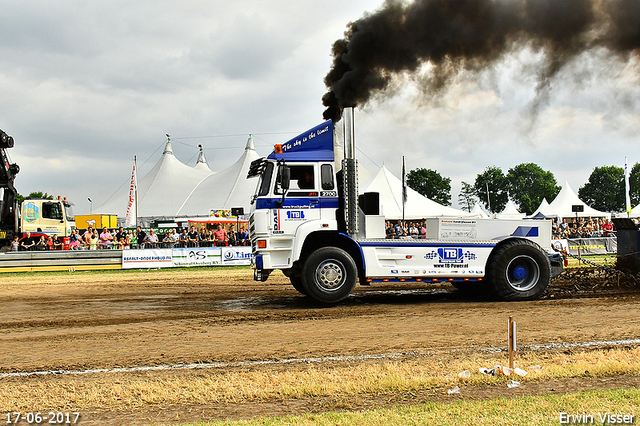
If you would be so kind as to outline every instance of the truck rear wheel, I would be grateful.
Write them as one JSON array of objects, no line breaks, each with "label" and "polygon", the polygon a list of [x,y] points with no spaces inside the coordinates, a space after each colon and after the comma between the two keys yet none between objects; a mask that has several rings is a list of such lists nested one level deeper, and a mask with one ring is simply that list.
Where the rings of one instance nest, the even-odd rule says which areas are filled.
[{"label": "truck rear wheel", "polygon": [[344,299],[352,292],[355,287],[357,279],[357,268],[354,261],[347,252],[341,249],[333,247],[326,247],[315,250],[304,263],[302,270],[302,283],[307,295],[318,301],[325,303],[336,303]]},{"label": "truck rear wheel", "polygon": [[545,252],[536,244],[528,240],[513,240],[507,242],[495,249],[487,264],[487,280],[494,295],[499,299],[509,301],[532,300],[538,298],[546,289],[550,280],[550,262]]}]

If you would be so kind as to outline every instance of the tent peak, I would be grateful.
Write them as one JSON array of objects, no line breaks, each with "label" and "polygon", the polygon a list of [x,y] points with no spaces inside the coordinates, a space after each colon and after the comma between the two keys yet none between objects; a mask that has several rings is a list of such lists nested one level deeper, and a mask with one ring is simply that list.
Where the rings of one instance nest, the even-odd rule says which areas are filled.
[{"label": "tent peak", "polygon": [[250,134],[245,147],[245,150],[254,150],[255,152],[255,148],[253,140],[252,135]]},{"label": "tent peak", "polygon": [[174,154],[172,148],[172,146],[170,140],[167,140],[164,151],[163,152],[163,156],[164,154],[168,154],[173,155]]},{"label": "tent peak", "polygon": [[202,163],[207,164],[207,162],[203,149],[202,145],[198,145],[199,151],[199,155],[196,164],[198,164]]}]

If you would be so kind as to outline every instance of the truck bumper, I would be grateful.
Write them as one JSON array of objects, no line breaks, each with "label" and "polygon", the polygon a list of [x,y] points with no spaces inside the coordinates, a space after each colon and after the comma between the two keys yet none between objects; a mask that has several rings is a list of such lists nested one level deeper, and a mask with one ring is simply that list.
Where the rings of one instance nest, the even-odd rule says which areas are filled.
[{"label": "truck bumper", "polygon": [[252,261],[252,267],[254,270],[254,280],[256,281],[263,282],[267,280],[272,270],[268,269],[264,269],[263,255],[259,254],[253,256]]}]

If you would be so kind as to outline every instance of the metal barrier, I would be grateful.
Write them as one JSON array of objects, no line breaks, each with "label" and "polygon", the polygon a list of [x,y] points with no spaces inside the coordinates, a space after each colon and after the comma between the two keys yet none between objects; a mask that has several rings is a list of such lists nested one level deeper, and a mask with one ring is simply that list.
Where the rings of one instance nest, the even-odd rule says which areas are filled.
[{"label": "metal barrier", "polygon": [[50,271],[61,270],[117,269],[121,269],[122,265],[122,251],[118,250],[76,250],[72,251],[52,250],[47,251],[30,251],[10,252],[0,253],[0,272],[13,272],[46,270]]}]

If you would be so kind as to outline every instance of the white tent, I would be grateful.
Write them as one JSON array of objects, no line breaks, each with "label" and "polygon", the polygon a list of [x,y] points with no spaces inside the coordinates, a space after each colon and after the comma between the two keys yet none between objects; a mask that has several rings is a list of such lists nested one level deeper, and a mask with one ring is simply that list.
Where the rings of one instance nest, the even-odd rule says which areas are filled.
[{"label": "white tent", "polygon": [[640,217],[640,204],[639,204],[631,210],[629,217],[633,218],[637,218]]},{"label": "white tent", "polygon": [[[362,192],[378,192],[380,195],[381,214],[388,219],[402,219],[403,215],[402,192],[402,183],[400,179],[396,177],[383,165],[370,183]],[[430,217],[469,217],[475,215],[442,205],[423,196],[414,190],[407,187],[407,201],[405,207],[405,219],[410,220],[415,220]]]},{"label": "white tent", "polygon": [[[585,204],[570,187],[567,181],[554,200],[544,209],[539,211],[547,218],[556,217],[560,218],[573,217],[577,216],[582,217],[607,217],[609,220],[612,214],[599,211]],[[571,210],[573,205],[581,205],[585,211],[576,213]]]},{"label": "white tent", "polygon": [[255,149],[253,139],[249,137],[242,156],[230,167],[218,173],[209,175],[193,186],[191,191],[183,202],[174,212],[174,216],[198,216],[209,215],[211,210],[229,210],[235,207],[244,207],[245,214],[249,212],[251,197],[255,191],[258,179],[247,179],[250,163],[254,160],[260,158]]},{"label": "white tent", "polygon": [[[198,183],[213,173],[209,168],[203,153],[201,152],[196,167],[191,167],[181,162],[174,155],[170,141],[167,141],[161,158],[147,174],[138,182],[137,195],[138,217],[173,217],[184,201]],[[120,190],[102,206],[95,211],[102,214],[114,214],[124,218],[129,197],[129,190],[128,186]]]},{"label": "white tent", "polygon": [[479,203],[476,203],[470,213],[475,216],[479,218],[488,219],[489,215],[483,210]]},{"label": "white tent", "polygon": [[518,211],[513,201],[510,198],[502,212],[496,214],[496,219],[507,220],[519,220],[524,218],[525,214]]},{"label": "white tent", "polygon": [[549,204],[545,197],[542,201],[538,208],[529,216],[526,217],[531,218],[533,218],[534,217],[543,210],[547,207],[549,206]]}]

